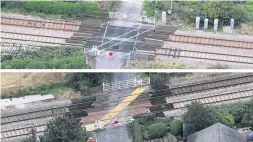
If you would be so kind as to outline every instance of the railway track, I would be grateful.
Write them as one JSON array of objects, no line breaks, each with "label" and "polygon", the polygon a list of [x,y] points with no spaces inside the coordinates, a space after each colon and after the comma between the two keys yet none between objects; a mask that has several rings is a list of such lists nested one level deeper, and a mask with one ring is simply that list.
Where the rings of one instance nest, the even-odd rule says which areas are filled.
[{"label": "railway track", "polygon": [[60,21],[58,22],[54,21],[48,21],[30,20],[25,19],[13,18],[1,17],[1,24],[4,25],[20,26],[23,27],[39,28],[48,29],[57,30],[70,31],[74,31],[78,30],[78,26],[81,24],[76,22],[72,22]]},{"label": "railway track", "polygon": [[233,86],[245,84],[253,82],[253,75],[252,73],[248,73],[246,74],[240,74],[220,75],[215,77],[211,77],[203,80],[194,81],[182,83],[182,82],[177,84],[171,85],[170,86],[170,90],[174,95],[178,95],[192,93],[201,92],[215,89],[229,87],[229,86]]},{"label": "railway track", "polygon": [[173,103],[174,109],[183,108],[188,104],[189,104],[193,101],[198,101],[203,104],[210,105],[214,105],[223,103],[228,102],[232,102],[234,101],[248,99],[253,96],[253,91],[252,84],[253,86],[252,82],[251,84],[244,86],[231,87],[223,90],[216,90],[212,92],[206,92],[199,94],[192,94],[188,96],[180,97],[178,96],[174,98],[167,98],[168,103]]},{"label": "railway track", "polygon": [[177,59],[178,58],[187,58],[200,59],[216,61],[220,61],[233,63],[237,63],[249,65],[253,65],[253,56],[239,55],[234,54],[222,53],[207,51],[202,51],[187,49],[173,48],[169,48],[151,47],[150,46],[146,48],[149,49],[151,48],[151,50],[155,48],[157,50],[155,51],[151,51],[137,50],[137,52],[144,53],[148,54],[155,55],[159,58],[163,59],[167,59],[170,57]]},{"label": "railway track", "polygon": [[[181,117],[184,113],[183,109],[185,109],[186,105],[190,104],[192,102],[199,102],[205,105],[218,105],[230,103],[233,103],[241,101],[249,101],[253,96],[253,83],[249,83],[249,84],[226,88],[224,90],[223,88],[214,90],[209,92],[195,93],[187,95],[180,95],[167,97],[166,100],[167,103],[163,104],[155,105],[147,107],[147,109],[152,110],[154,110],[154,108],[154,107],[158,107],[155,110],[159,109],[159,111],[164,111],[167,115],[177,117]],[[171,107],[173,108],[166,108],[165,105],[173,106]],[[152,112],[156,112],[157,111],[150,111]]]},{"label": "railway track", "polygon": [[[5,121],[2,125],[1,135],[1,139],[4,141],[18,139],[27,137],[30,133],[31,135],[31,131],[29,131],[34,125],[34,127],[37,131],[36,130],[37,134],[42,134],[46,129],[46,125],[49,120],[53,119],[56,114],[52,115],[52,114],[40,115],[38,116],[39,113],[43,113],[43,111],[51,111],[59,109],[66,109],[66,107],[64,106],[56,108],[43,110],[32,112],[28,112],[25,114],[18,114],[6,116],[5,116],[4,120],[2,117],[1,119]],[[89,113],[91,113],[91,115],[84,118],[85,119],[89,119],[93,118],[93,120],[86,121],[86,123],[92,123],[96,120],[92,114],[96,113],[95,114],[95,117],[99,117],[100,120],[102,117],[98,115],[97,114],[97,109],[95,109],[91,108],[90,110],[89,108]],[[138,112],[135,108],[141,109],[142,112],[144,108],[145,109],[145,106],[143,106],[143,108],[140,108],[139,104],[135,103],[134,103],[131,110],[136,113],[137,112]],[[9,118],[18,115],[23,119],[21,120],[13,120],[13,118]],[[11,128],[10,125],[11,124],[7,124],[11,122],[15,124],[16,123],[27,122],[22,125],[21,124],[14,126],[16,125],[11,125]],[[121,117],[118,117],[121,119],[127,117],[125,116]],[[32,117],[28,117],[24,115],[28,115],[28,114]],[[10,121],[6,122],[7,118]],[[148,103],[145,102],[147,106]],[[69,111],[64,111],[65,113]],[[102,111],[106,111],[104,110],[99,110]],[[29,120],[29,122],[27,121],[24,120]],[[127,116],[131,116],[133,115],[129,115]]]},{"label": "railway track", "polygon": [[47,36],[31,34],[26,34],[10,32],[1,32],[1,39],[4,39],[14,41],[12,40],[17,41],[28,41],[33,42],[44,43],[52,45],[57,45],[74,46],[83,46],[85,45],[77,44],[66,43],[66,40],[70,38],[59,37],[51,36]]},{"label": "railway track", "polygon": [[237,48],[242,48],[253,49],[253,42],[245,41],[230,40],[224,39],[209,38],[205,37],[200,37],[194,36],[196,37],[191,36],[179,35],[170,35],[168,39],[169,41],[178,42],[193,44],[209,45],[216,46],[230,47]]},{"label": "railway track", "polygon": [[253,64],[253,56],[249,56],[232,54],[222,53],[202,51],[192,50],[186,49],[164,48],[157,48],[156,53],[154,54],[164,56],[164,55],[173,57],[174,58],[178,58],[182,57],[187,58],[192,58],[199,59],[212,60],[228,62],[238,63],[249,64]]}]

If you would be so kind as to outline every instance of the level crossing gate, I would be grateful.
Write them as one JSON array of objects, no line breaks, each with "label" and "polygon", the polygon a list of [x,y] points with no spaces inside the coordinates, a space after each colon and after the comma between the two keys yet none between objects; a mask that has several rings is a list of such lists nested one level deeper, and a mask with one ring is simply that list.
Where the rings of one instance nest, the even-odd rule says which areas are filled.
[{"label": "level crossing gate", "polygon": [[133,79],[120,81],[108,83],[103,83],[103,92],[107,91],[111,91],[123,89],[132,88],[143,86],[149,85],[150,83],[150,77],[145,78],[139,79],[135,78]]}]

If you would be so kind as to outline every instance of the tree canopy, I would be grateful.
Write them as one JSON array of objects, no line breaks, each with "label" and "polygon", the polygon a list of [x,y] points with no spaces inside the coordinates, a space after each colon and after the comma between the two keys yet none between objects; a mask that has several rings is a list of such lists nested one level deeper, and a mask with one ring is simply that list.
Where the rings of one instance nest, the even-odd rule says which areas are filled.
[{"label": "tree canopy", "polygon": [[187,110],[187,112],[183,115],[183,119],[185,124],[186,130],[185,128],[185,133],[187,136],[201,130],[206,128],[216,123],[217,121],[217,119],[215,115],[214,115],[215,113],[212,108],[208,107],[203,105],[198,102],[194,102],[189,105],[186,106]]},{"label": "tree canopy", "polygon": [[44,141],[47,142],[82,142],[87,141],[88,136],[87,136],[86,132],[87,131],[82,128],[80,123],[74,118],[72,116],[64,115],[60,115],[62,116],[57,116],[56,118],[52,120],[47,124],[47,128],[44,134]]}]

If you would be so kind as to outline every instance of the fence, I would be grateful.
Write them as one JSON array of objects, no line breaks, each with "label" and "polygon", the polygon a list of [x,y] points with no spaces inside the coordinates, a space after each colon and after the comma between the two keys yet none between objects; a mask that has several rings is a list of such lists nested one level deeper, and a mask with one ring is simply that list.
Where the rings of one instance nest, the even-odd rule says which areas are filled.
[{"label": "fence", "polygon": [[103,91],[110,91],[124,89],[130,88],[134,88],[140,86],[145,86],[150,84],[150,79],[148,76],[147,78],[139,79],[135,78],[133,79],[120,81],[109,83],[103,83]]}]

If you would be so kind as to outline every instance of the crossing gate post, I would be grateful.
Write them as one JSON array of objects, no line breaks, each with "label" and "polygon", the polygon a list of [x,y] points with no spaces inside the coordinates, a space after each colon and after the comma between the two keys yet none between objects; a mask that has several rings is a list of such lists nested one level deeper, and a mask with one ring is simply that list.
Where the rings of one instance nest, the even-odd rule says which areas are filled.
[{"label": "crossing gate post", "polygon": [[134,83],[134,87],[138,86],[137,85],[137,80],[135,76]]},{"label": "crossing gate post", "polygon": [[103,81],[102,86],[102,92],[104,92],[105,88],[105,83]]}]

